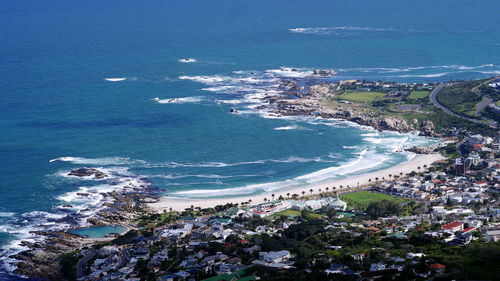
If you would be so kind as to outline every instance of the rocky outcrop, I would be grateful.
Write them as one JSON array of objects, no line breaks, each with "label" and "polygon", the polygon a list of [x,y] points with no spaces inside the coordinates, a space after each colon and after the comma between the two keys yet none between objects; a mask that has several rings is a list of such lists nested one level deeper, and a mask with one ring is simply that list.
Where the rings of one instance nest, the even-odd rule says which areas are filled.
[{"label": "rocky outcrop", "polygon": [[433,122],[428,120],[426,120],[421,122],[419,130],[421,131],[420,135],[429,136],[435,136],[437,135]]},{"label": "rocky outcrop", "polygon": [[309,88],[309,94],[313,95],[326,96],[335,94],[336,84],[318,84],[310,87]]},{"label": "rocky outcrop", "polygon": [[413,146],[413,147],[405,149],[405,151],[413,152],[419,154],[429,154],[433,152],[433,148],[432,147],[420,146]]},{"label": "rocky outcrop", "polygon": [[317,69],[313,71],[314,76],[315,75],[322,76],[332,76],[338,74],[333,70],[325,70]]},{"label": "rocky outcrop", "polygon": [[87,245],[81,237],[63,232],[46,232],[38,234],[48,237],[44,243],[29,243],[30,250],[19,253],[13,256],[12,257],[20,261],[17,265],[16,274],[37,278],[37,280],[65,280],[59,273],[59,265],[60,255],[73,250]]},{"label": "rocky outcrop", "polygon": [[97,169],[93,168],[79,168],[69,172],[68,175],[72,176],[83,177],[90,177],[92,176],[97,179],[102,179],[108,177],[108,175]]},{"label": "rocky outcrop", "polygon": [[401,132],[410,132],[413,128],[403,119],[392,117],[388,117],[380,120],[378,126],[379,124],[380,129],[385,130],[391,130]]},{"label": "rocky outcrop", "polygon": [[[94,244],[91,240],[62,231],[49,231],[45,232],[35,232],[38,238],[36,243],[24,241],[22,244],[30,249],[11,256],[19,262],[16,264],[17,268],[14,273],[32,278],[38,280],[66,280],[59,274],[59,264],[61,255]],[[147,206],[142,202],[154,200],[156,197],[151,189],[144,188],[136,192],[116,192],[102,193],[102,195],[112,199],[112,201],[105,204],[104,207],[91,217],[86,220],[86,223],[90,225],[119,225],[133,227],[137,217],[143,214],[147,210]],[[73,216],[67,216],[55,222],[57,223],[75,225]]]}]

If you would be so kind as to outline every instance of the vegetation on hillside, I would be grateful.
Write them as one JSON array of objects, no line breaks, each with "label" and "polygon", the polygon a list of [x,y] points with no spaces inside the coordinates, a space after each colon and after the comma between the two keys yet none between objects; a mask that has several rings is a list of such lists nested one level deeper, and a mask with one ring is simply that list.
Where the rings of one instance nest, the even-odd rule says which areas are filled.
[{"label": "vegetation on hillside", "polygon": [[475,117],[476,105],[483,99],[479,91],[473,91],[473,89],[485,81],[483,80],[477,80],[471,81],[457,83],[451,86],[444,87],[437,96],[437,101],[452,111],[458,114],[473,118]]}]

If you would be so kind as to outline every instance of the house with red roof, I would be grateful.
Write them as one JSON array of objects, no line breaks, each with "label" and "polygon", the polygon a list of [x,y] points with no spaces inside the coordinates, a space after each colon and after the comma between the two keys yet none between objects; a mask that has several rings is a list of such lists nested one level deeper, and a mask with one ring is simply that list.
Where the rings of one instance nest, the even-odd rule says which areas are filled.
[{"label": "house with red roof", "polygon": [[429,269],[434,271],[439,272],[441,273],[445,271],[446,267],[445,265],[437,263],[434,263],[429,265]]},{"label": "house with red roof", "polygon": [[459,231],[463,231],[464,227],[464,224],[461,222],[455,222],[457,221],[450,223],[443,226],[442,227],[443,230],[448,230],[454,232]]},{"label": "house with red roof", "polygon": [[477,228],[473,227],[469,227],[467,228],[466,228],[462,231],[465,233],[473,231]]}]

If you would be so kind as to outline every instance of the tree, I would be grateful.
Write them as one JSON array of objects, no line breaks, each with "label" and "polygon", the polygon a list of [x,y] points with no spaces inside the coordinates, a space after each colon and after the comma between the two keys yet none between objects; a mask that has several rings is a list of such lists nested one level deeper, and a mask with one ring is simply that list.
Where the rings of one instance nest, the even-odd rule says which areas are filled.
[{"label": "tree", "polygon": [[308,190],[310,191],[311,195],[313,194],[313,189]]},{"label": "tree", "polygon": [[267,202],[268,199],[266,198],[264,198],[264,202]]},{"label": "tree", "polygon": [[302,193],[302,197],[305,197],[305,193],[307,192],[303,191],[300,193]]},{"label": "tree", "polygon": [[272,195],[271,193],[272,200],[274,201],[275,196],[274,192]]},{"label": "tree", "polygon": [[287,198],[290,198],[290,193],[286,193]]},{"label": "tree", "polygon": [[375,202],[371,202],[368,206],[365,212],[373,218],[384,217],[382,216],[396,215],[400,213],[401,211],[399,204],[393,202],[388,200],[383,200]]},{"label": "tree", "polygon": [[453,204],[451,200],[450,196],[448,196],[446,201],[446,205],[451,207]]}]

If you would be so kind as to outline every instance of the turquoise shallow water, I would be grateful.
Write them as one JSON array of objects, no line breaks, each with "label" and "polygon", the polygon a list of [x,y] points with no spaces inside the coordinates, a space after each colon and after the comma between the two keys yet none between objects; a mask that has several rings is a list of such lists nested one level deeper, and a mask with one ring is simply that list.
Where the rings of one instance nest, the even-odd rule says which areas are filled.
[{"label": "turquoise shallow water", "polygon": [[[184,1],[55,1],[47,2],[21,0],[3,2],[0,8],[0,81],[2,98],[0,102],[0,194],[0,279],[5,279],[6,257],[20,248],[17,239],[30,236],[29,230],[65,227],[81,223],[101,202],[100,191],[151,184],[170,196],[199,197],[250,194],[331,177],[341,177],[394,165],[407,159],[407,155],[393,152],[403,144],[426,143],[430,141],[409,136],[368,131],[340,122],[306,119],[282,119],[264,118],[251,109],[254,95],[273,86],[273,79],[286,74],[268,71],[284,66],[297,67],[304,71],[317,68],[336,69],[340,75],[332,79],[357,78],[426,82],[487,77],[500,72],[500,23],[497,19],[500,6],[498,1],[364,1]],[[113,176],[107,180],[79,180],[64,176],[70,170],[81,166],[101,168]],[[328,167],[340,167],[331,173],[296,179]],[[233,106],[243,114],[232,115],[227,112]],[[82,199],[75,193],[84,191],[92,195]],[[74,222],[64,218],[68,212],[75,215]],[[196,62],[179,62],[184,58],[194,58]],[[346,168],[349,163],[356,163],[356,170]],[[67,204],[73,208],[62,210],[57,207]]]},{"label": "turquoise shallow water", "polygon": [[104,238],[109,234],[120,234],[124,233],[127,229],[123,227],[119,226],[98,226],[96,227],[91,227],[72,230],[68,231],[69,232],[73,234],[84,236],[88,238]]}]

